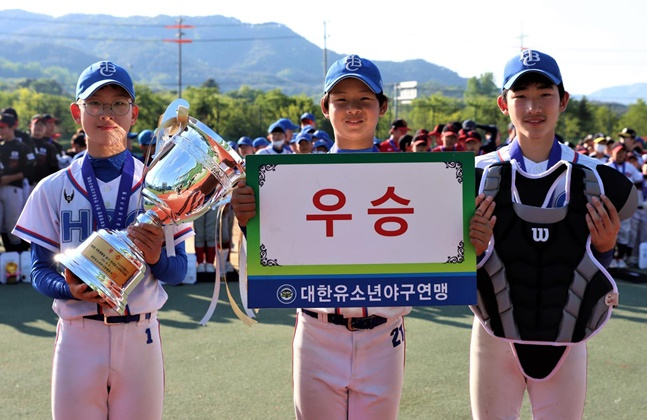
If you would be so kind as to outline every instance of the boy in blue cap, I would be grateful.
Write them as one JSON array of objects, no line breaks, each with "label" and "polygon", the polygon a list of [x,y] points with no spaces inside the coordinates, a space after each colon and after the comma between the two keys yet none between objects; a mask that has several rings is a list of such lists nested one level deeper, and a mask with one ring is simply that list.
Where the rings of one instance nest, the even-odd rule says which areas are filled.
[{"label": "boy in blue cap", "polygon": [[[405,347],[404,336],[394,345],[392,331],[403,328],[403,316],[410,312],[411,307],[367,308],[321,308],[299,309],[293,343],[293,375],[295,412],[298,419],[325,418],[329,419],[352,418],[397,418],[403,380]],[[373,139],[379,118],[385,114],[389,102],[383,91],[381,73],[372,62],[355,55],[349,55],[334,63],[327,73],[321,106],[324,116],[332,121],[336,141],[330,153],[377,152]],[[250,218],[256,215],[254,192],[242,182],[233,194],[232,205],[240,225],[244,228]],[[352,331],[345,327],[351,322],[363,321],[362,330]]]},{"label": "boy in blue cap", "polygon": [[275,123],[282,127],[285,134],[285,138],[284,142],[287,153],[293,153],[289,146],[290,142],[294,137],[296,131],[300,129],[300,126],[295,124],[288,118],[279,118]]},{"label": "boy in blue cap", "polygon": [[305,132],[301,132],[296,135],[294,139],[291,141],[291,145],[295,144],[294,153],[299,154],[308,154],[312,153],[313,147],[313,143],[311,135]]},{"label": "boy in blue cap", "polygon": [[254,153],[258,153],[261,150],[267,147],[271,144],[267,138],[263,137],[258,137],[253,140],[252,144],[254,148]]},{"label": "boy in blue cap", "polygon": [[244,158],[245,156],[250,154],[254,154],[254,149],[253,142],[251,138],[247,136],[241,136],[237,142],[237,147],[239,155]]},{"label": "boy in blue cap", "polygon": [[310,126],[315,129],[316,129],[316,119],[313,113],[306,112],[301,115],[300,119],[301,125],[301,129],[305,128],[306,126]]},{"label": "boy in blue cap", "polygon": [[257,154],[291,154],[292,152],[289,146],[289,140],[286,140],[286,130],[281,122],[278,121],[270,125],[268,129],[268,134],[267,139],[271,142],[270,146],[264,148],[258,151],[257,150]]},{"label": "boy in blue cap", "polygon": [[[75,102],[70,105],[71,116],[76,123],[81,125],[86,135],[87,149],[85,156],[73,161],[70,166],[43,179],[32,192],[14,230],[14,234],[31,243],[33,288],[54,299],[53,309],[59,317],[53,363],[52,384],[52,418],[57,419],[99,419],[116,418],[161,419],[163,411],[164,371],[159,325],[157,313],[168,298],[158,278],[169,284],[179,284],[186,275],[187,261],[183,240],[193,234],[190,224],[165,227],[131,224],[141,211],[140,195],[144,165],[127,151],[127,134],[137,120],[139,109],[135,102],[135,91],[131,77],[125,69],[110,61],[100,61],[86,68],[78,79]],[[120,315],[95,291],[68,270],[63,275],[58,272],[55,255],[77,247],[97,229],[126,230],[128,236],[142,253],[147,266],[145,276],[129,294],[125,315]],[[164,245],[165,236],[174,238],[174,242]]]},{"label": "boy in blue cap", "polygon": [[[405,358],[405,337],[397,331],[404,331],[403,317],[411,311],[411,307],[357,307],[353,308],[306,308],[298,310],[293,343],[293,375],[295,411],[297,419],[397,419],[402,390]],[[326,74],[324,95],[320,103],[323,114],[333,125],[335,142],[329,153],[356,153],[379,152],[373,140],[378,121],[387,111],[388,100],[383,91],[382,79],[378,68],[370,61],[354,54],[334,62]],[[256,215],[254,191],[242,182],[234,191],[231,202],[243,232],[248,220]],[[491,232],[486,227],[484,234],[472,234],[487,238]],[[481,207],[485,219],[489,214]],[[487,226],[489,221],[480,221]]]},{"label": "boy in blue cap", "polygon": [[569,95],[565,90],[558,64],[551,56],[535,50],[525,50],[509,61],[505,67],[502,92],[496,101],[502,113],[509,116],[516,129],[516,138],[498,150],[476,158],[477,171],[483,169],[478,202],[486,195],[494,198],[493,233],[487,249],[479,258],[477,274],[478,303],[471,308],[475,314],[470,347],[470,390],[472,414],[475,419],[519,418],[524,392],[528,391],[533,419],[582,419],[586,393],[587,363],[586,341],[606,323],[617,300],[617,286],[604,267],[610,263],[621,219],[629,218],[637,206],[636,188],[624,178],[591,158],[577,153],[557,140],[555,130],[560,113],[566,109]]}]

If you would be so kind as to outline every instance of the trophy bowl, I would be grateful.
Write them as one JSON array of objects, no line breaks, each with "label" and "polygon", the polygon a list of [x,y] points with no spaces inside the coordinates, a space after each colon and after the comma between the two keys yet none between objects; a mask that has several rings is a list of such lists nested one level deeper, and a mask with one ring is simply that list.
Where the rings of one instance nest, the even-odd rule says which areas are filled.
[{"label": "trophy bowl", "polygon": [[[177,99],[170,104],[162,116],[155,134],[157,146],[155,156],[145,171],[141,194],[144,212],[138,215],[134,225],[153,224],[160,227],[193,221],[212,208],[225,204],[230,201],[230,192],[245,175],[243,160],[232,147],[210,128],[189,115],[189,103],[182,99]],[[147,267],[142,254],[127,236],[126,232],[106,229],[101,229],[91,234],[79,247],[57,255],[56,260],[105,298],[121,316],[125,313],[128,295],[145,276]]]}]

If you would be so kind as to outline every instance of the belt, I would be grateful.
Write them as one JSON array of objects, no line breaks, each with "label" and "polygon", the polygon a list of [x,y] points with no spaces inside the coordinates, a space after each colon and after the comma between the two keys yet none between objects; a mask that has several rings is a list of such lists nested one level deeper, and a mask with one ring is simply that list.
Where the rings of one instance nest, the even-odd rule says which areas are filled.
[{"label": "belt", "polygon": [[115,324],[121,324],[135,322],[139,322],[141,318],[147,320],[151,318],[151,313],[144,314],[127,315],[119,316],[106,316],[102,314],[89,315],[82,318],[92,320],[103,321],[105,325]]},{"label": "belt", "polygon": [[[387,318],[379,316],[373,315],[367,317],[351,318],[346,318],[342,315],[338,314],[327,314],[327,322],[332,324],[345,326],[350,331],[372,329],[387,322]],[[302,312],[307,315],[314,318],[319,318],[319,313],[311,311],[302,308]]]}]

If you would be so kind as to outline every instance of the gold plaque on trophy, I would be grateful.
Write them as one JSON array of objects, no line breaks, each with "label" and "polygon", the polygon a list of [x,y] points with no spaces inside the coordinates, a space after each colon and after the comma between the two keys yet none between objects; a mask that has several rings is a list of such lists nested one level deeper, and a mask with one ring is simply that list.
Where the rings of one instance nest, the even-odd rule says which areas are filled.
[{"label": "gold plaque on trophy", "polygon": [[95,236],[85,249],[82,252],[83,256],[95,265],[115,283],[122,287],[139,269],[116,250],[100,236]]}]

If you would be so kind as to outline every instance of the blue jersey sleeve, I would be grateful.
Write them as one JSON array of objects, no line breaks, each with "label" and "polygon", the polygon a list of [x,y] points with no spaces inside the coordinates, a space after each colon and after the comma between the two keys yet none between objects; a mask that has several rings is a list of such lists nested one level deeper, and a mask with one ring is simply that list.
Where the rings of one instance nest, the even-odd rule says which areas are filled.
[{"label": "blue jersey sleeve", "polygon": [[157,263],[150,266],[153,276],[158,279],[172,285],[176,285],[182,282],[186,276],[187,270],[187,256],[184,241],[174,247],[176,256],[172,257],[167,256],[166,247],[162,247],[162,252],[159,260]]},{"label": "blue jersey sleeve", "polygon": [[56,299],[75,299],[72,295],[69,286],[65,280],[64,276],[59,273],[57,269],[57,264],[54,259],[55,253],[39,245],[31,243],[32,268],[31,273],[32,286],[41,293],[49,297]]}]

